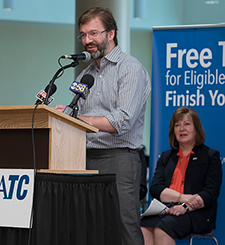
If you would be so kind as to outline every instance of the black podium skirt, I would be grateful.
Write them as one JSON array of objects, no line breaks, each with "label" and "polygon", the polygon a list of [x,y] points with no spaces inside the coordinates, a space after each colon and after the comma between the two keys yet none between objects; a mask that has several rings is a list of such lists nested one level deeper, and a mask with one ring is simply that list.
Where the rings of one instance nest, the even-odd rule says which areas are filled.
[{"label": "black podium skirt", "polygon": [[37,173],[35,181],[34,204],[34,216],[32,229],[14,228],[10,228],[0,227],[0,244],[3,245],[89,245],[120,245],[121,243],[119,203],[115,179],[115,175],[73,175],[55,174]]}]

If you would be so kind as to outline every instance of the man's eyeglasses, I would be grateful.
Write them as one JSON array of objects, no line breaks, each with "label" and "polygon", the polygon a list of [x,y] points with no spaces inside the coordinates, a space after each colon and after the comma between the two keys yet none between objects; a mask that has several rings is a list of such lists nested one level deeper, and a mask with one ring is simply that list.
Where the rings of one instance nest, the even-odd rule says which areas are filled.
[{"label": "man's eyeglasses", "polygon": [[87,37],[88,34],[88,37],[92,39],[97,37],[98,35],[103,33],[107,31],[108,30],[104,30],[100,32],[94,31],[92,31],[86,34],[87,33],[82,33],[78,36],[78,40],[81,41]]}]

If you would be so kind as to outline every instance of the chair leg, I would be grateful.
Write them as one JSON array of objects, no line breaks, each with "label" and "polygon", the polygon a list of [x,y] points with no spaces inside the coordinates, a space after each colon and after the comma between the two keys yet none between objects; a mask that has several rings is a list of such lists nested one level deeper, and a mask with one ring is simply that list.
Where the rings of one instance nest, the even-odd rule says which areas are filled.
[{"label": "chair leg", "polygon": [[192,245],[193,238],[193,234],[189,240],[189,245]]},{"label": "chair leg", "polygon": [[209,238],[213,240],[214,240],[215,244],[218,245],[219,245],[218,241],[217,240],[214,236],[210,235],[192,235],[189,240],[189,245],[192,245],[194,237],[195,238],[199,238],[197,239],[204,238]]},{"label": "chair leg", "polygon": [[215,241],[216,245],[218,245],[218,243],[217,239],[213,236],[212,235],[212,239]]}]

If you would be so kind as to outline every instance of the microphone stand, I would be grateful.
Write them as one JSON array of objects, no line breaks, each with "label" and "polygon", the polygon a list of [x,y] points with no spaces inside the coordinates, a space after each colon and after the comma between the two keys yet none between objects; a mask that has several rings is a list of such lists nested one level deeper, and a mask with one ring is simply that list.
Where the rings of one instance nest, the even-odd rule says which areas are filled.
[{"label": "microphone stand", "polygon": [[80,63],[77,61],[73,61],[71,64],[63,66],[59,69],[58,70],[55,74],[52,79],[49,83],[49,87],[46,98],[44,100],[44,104],[47,105],[50,91],[51,91],[52,86],[57,78],[58,78],[58,76],[62,71],[71,67],[74,67],[78,65]]},{"label": "microphone stand", "polygon": [[73,110],[72,117],[73,117],[77,119],[78,119],[77,116],[79,108],[76,104],[73,108]]},{"label": "microphone stand", "polygon": [[88,123],[77,117],[77,116],[79,109],[78,105],[76,105],[73,107],[73,111],[71,117],[73,117],[87,124],[88,124]]}]

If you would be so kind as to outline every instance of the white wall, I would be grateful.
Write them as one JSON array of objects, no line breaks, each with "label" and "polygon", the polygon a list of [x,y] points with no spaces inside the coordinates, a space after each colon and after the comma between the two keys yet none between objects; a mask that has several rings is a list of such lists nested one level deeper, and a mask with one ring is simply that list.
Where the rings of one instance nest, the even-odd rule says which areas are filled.
[{"label": "white wall", "polygon": [[[220,4],[209,5],[205,4],[205,0],[145,0],[146,3],[146,7],[144,11],[144,19],[138,20],[133,18],[134,8],[134,0],[130,0],[130,27],[134,29],[145,29],[151,30],[153,26],[159,26],[183,24],[209,24],[225,22],[225,17],[224,13],[225,5],[225,0],[220,0]],[[9,12],[0,7],[0,20],[26,21],[31,22],[55,23],[62,24],[75,24],[75,12],[76,0],[65,0],[67,1],[55,0],[15,0],[16,4],[15,10]],[[0,6],[3,6],[3,0],[0,0]]]},{"label": "white wall", "polygon": [[225,13],[224,15],[225,7],[225,0],[220,0],[220,4],[205,4],[205,0],[187,0],[189,1],[185,1],[185,6],[184,4],[185,9],[184,16],[184,23],[187,24],[210,24],[225,23]]},{"label": "white wall", "polygon": [[3,6],[3,0],[0,0],[0,20],[9,20],[18,21],[37,22],[49,23],[68,24],[75,24],[75,0],[67,0],[63,1],[59,0],[15,0],[16,6],[13,11],[5,11],[2,6]]},{"label": "white wall", "polygon": [[[68,25],[42,24],[23,22],[10,22],[0,22],[0,31],[1,35],[0,42],[1,51],[0,60],[0,105],[19,105],[34,104],[36,100],[35,96],[40,90],[45,88],[55,73],[60,67],[57,61],[63,54],[69,54],[74,52],[74,25]],[[69,87],[73,81],[74,77],[74,69],[72,68],[66,70],[64,75],[55,82],[58,88],[57,92],[54,96],[57,103],[70,103],[72,94],[69,91]],[[72,62],[69,60],[65,60],[64,62]]]},{"label": "white wall", "polygon": [[184,1],[182,0],[146,0],[146,7],[144,11],[144,18],[142,19],[135,19],[133,18],[134,8],[134,0],[131,0],[130,9],[131,12],[130,17],[130,26],[132,29],[147,30],[151,30],[153,25],[154,26],[158,26],[173,25],[183,24],[183,20],[184,14],[183,16],[184,8]]}]

